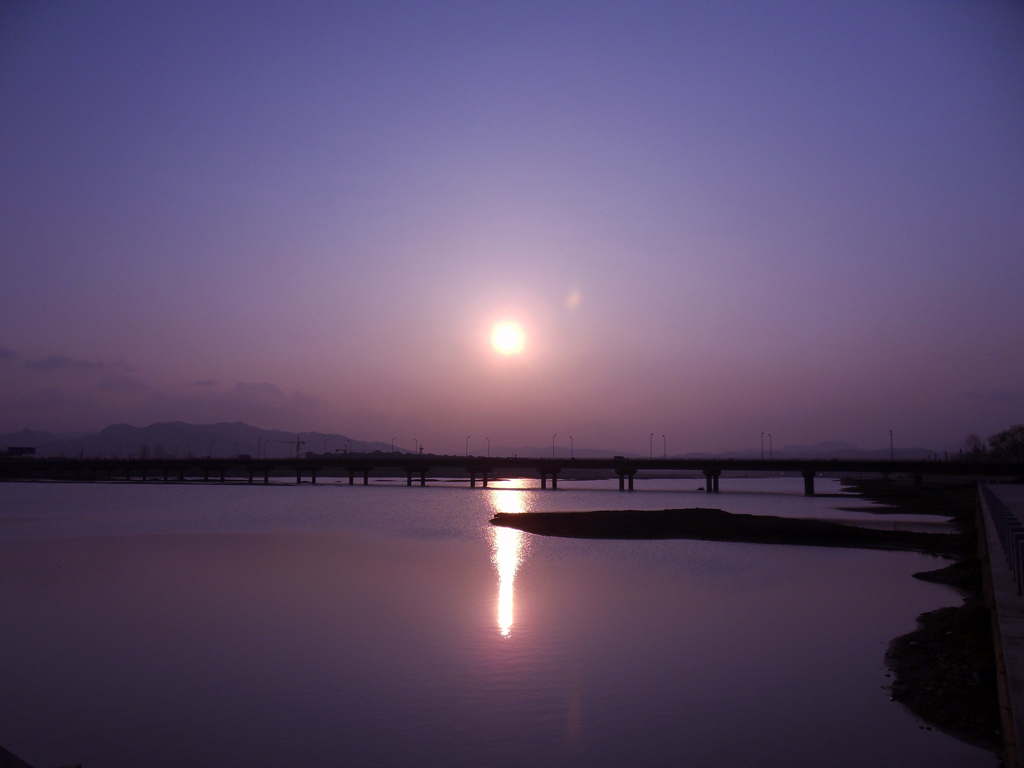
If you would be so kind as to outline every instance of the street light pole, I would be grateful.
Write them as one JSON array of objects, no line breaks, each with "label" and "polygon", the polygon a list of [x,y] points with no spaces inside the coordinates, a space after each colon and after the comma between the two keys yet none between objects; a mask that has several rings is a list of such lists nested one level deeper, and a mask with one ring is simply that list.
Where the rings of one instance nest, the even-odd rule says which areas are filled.
[{"label": "street light pole", "polygon": [[762,462],[764,459],[764,434],[763,430],[760,434],[761,457]]},{"label": "street light pole", "polygon": [[893,434],[892,430],[889,430],[890,444],[890,460],[893,461],[894,459],[894,451]]},{"label": "street light pole", "polygon": [[555,438],[558,436],[553,434],[552,439],[552,457],[554,460],[555,456]]},{"label": "street light pole", "polygon": [[573,436],[570,436],[570,458],[573,459],[574,457],[574,445]]},{"label": "street light pole", "polygon": [[666,437],[663,433],[662,438],[663,436],[663,459],[667,459],[667,442]]},{"label": "street light pole", "polygon": [[772,437],[770,433],[768,434],[769,442],[769,460],[772,460],[773,458],[772,441]]},{"label": "street light pole", "polygon": [[654,433],[650,433],[650,458],[653,459],[653,439]]}]

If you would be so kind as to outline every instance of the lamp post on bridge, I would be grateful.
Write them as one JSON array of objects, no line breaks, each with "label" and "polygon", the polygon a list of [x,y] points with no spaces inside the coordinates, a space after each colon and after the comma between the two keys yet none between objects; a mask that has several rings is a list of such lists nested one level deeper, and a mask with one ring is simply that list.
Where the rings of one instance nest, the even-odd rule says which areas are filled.
[{"label": "lamp post on bridge", "polygon": [[662,435],[663,439],[663,459],[667,460],[667,442],[665,434]]},{"label": "lamp post on bridge", "polygon": [[650,458],[653,459],[653,439],[654,433],[650,433]]},{"label": "lamp post on bridge", "polygon": [[764,434],[763,430],[760,434],[761,459],[763,462],[764,458]]},{"label": "lamp post on bridge", "polygon": [[769,443],[769,460],[773,460],[772,440],[772,436],[771,433],[768,433]]},{"label": "lamp post on bridge", "polygon": [[890,460],[894,462],[894,451],[893,434],[892,430],[889,430],[890,446]]},{"label": "lamp post on bridge", "polygon": [[573,459],[574,457],[574,447],[573,436],[569,436],[570,438],[570,458]]},{"label": "lamp post on bridge", "polygon": [[414,438],[414,450],[417,454],[419,451],[419,444],[416,438]]},{"label": "lamp post on bridge", "polygon": [[552,439],[552,457],[554,460],[555,456],[555,438],[558,436],[553,434]]}]

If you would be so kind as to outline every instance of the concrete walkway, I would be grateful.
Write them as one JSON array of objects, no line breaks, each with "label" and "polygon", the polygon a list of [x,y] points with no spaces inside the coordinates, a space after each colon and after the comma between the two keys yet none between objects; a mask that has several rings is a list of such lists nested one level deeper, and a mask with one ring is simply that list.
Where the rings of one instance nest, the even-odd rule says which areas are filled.
[{"label": "concrete walkway", "polygon": [[[1007,510],[1024,524],[1024,485],[993,485],[984,486],[980,495],[983,513],[982,518],[985,534],[980,543],[988,555],[991,594],[987,596],[993,608],[993,628],[999,672],[999,689],[1007,768],[1023,768],[1021,748],[1024,743],[1024,596],[1018,594],[1013,572],[996,530],[994,521]],[[1000,506],[1006,509],[993,509]]]}]

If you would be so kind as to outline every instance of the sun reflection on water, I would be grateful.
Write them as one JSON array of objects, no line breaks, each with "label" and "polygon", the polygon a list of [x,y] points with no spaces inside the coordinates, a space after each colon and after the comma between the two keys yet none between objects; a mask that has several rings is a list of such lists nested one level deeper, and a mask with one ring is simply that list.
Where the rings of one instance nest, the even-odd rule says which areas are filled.
[{"label": "sun reflection on water", "polygon": [[[499,587],[497,609],[497,622],[502,636],[509,637],[513,623],[514,585],[515,577],[525,555],[525,535],[522,531],[498,526],[492,526],[492,560],[497,571]],[[527,493],[520,489],[526,487],[524,481],[507,481],[512,484],[490,490],[490,502],[495,512],[514,513],[512,514],[527,512]]]}]

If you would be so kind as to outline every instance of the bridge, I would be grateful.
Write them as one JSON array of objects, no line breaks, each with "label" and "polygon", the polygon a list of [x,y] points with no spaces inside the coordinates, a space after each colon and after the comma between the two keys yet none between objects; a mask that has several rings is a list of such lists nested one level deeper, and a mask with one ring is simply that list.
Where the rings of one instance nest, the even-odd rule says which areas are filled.
[{"label": "bridge", "polygon": [[1024,462],[913,460],[811,459],[632,458],[560,458],[492,457],[390,453],[350,453],[283,459],[241,457],[233,458],[64,458],[0,457],[0,481],[23,480],[44,480],[74,482],[107,481],[180,481],[200,479],[207,481],[247,480],[250,485],[258,479],[269,485],[271,474],[293,476],[298,484],[306,478],[315,485],[318,475],[348,475],[349,486],[359,478],[368,486],[371,472],[380,471],[405,475],[407,485],[425,486],[430,471],[466,472],[470,487],[487,487],[490,480],[500,477],[540,477],[541,489],[557,489],[559,474],[568,475],[581,471],[614,473],[618,478],[620,490],[634,490],[634,480],[639,472],[694,471],[703,473],[708,493],[719,493],[719,479],[724,472],[759,472],[803,475],[805,495],[815,495],[814,478],[821,474],[857,474],[908,475],[921,485],[926,477],[997,478],[1024,478]]}]

